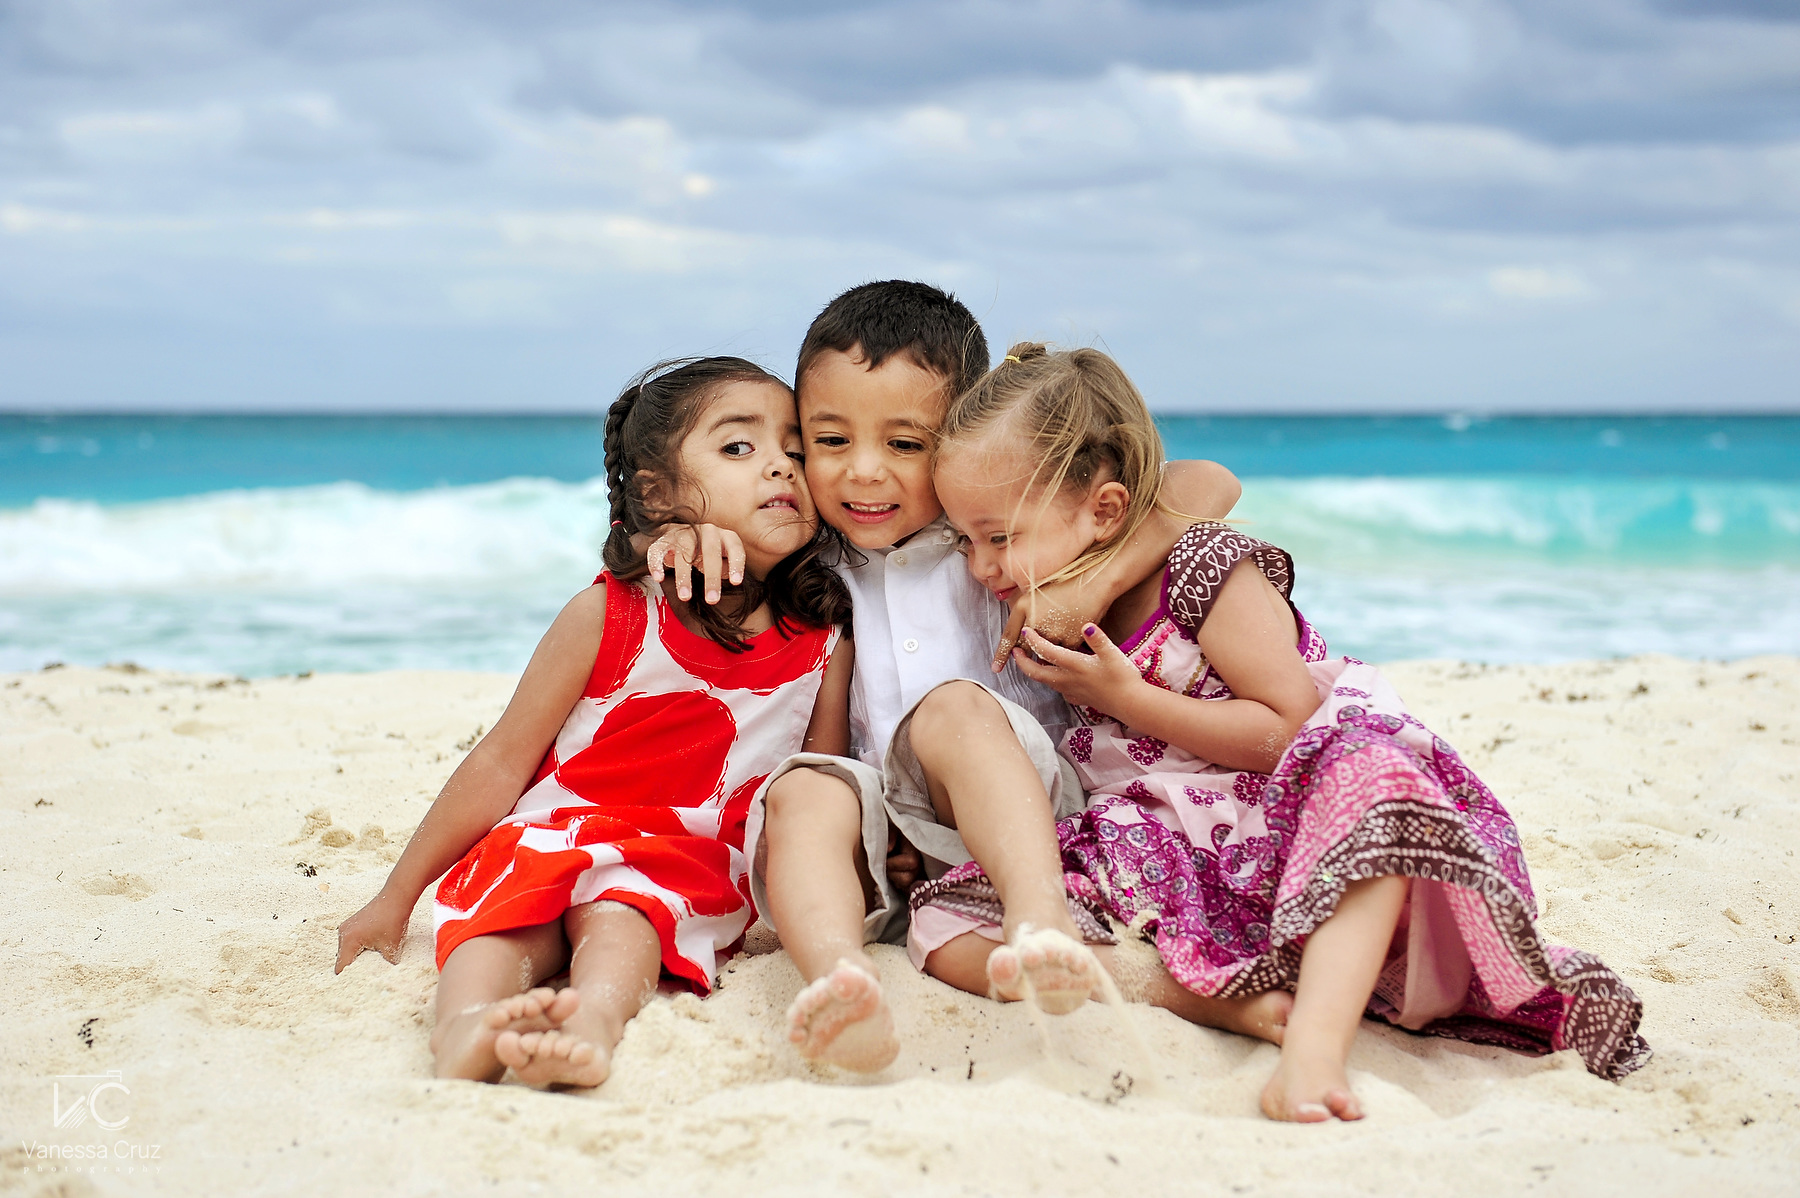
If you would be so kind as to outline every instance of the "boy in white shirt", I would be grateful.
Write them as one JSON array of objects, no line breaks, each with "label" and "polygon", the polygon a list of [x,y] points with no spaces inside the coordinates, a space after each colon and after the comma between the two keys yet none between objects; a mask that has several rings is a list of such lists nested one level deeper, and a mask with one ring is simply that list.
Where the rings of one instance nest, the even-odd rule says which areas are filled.
[{"label": "boy in white shirt", "polygon": [[[1040,632],[1067,625],[1064,639],[1111,604],[1117,590],[1164,558],[1186,525],[1165,517],[1151,522],[1105,572],[1084,587],[1012,598],[1013,616],[970,576],[936,497],[930,469],[933,438],[950,397],[987,372],[987,343],[973,315],[952,296],[922,283],[890,281],[866,284],[836,297],[812,323],[802,344],[795,376],[808,486],[821,517],[850,543],[838,567],[852,594],[855,655],[850,711],[854,759],[799,753],[776,770],[751,808],[746,834],[754,899],[808,983],[788,1011],[789,1035],[804,1056],[863,1071],[881,1069],[898,1054],[899,1044],[867,943],[897,940],[907,927],[906,886],[913,858],[906,852],[875,869],[904,836],[933,877],[972,858],[983,866],[1005,905],[1007,944],[988,959],[996,997],[1012,999],[1029,986],[1046,1012],[1063,1013],[1084,1003],[1097,980],[1098,963],[1085,948],[1066,901],[1054,821],[1085,806],[1079,784],[1054,749],[1070,717],[1059,694],[1023,676],[1006,652],[1029,610]],[[1171,463],[1164,490],[1173,508],[1199,519],[1224,516],[1239,494],[1236,479],[1214,463]],[[660,540],[650,551],[653,573],[673,562],[685,586],[687,559],[698,541],[709,601],[716,601],[723,548],[711,528]]]}]

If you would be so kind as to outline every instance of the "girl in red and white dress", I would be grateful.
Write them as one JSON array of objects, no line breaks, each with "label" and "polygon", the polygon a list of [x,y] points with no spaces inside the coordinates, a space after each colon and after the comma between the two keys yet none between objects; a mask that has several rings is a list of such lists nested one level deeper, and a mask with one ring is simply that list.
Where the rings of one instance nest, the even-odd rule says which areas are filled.
[{"label": "girl in red and white dress", "polygon": [[[664,364],[634,381],[612,405],[606,421],[605,460],[613,522],[604,553],[609,570],[565,607],[539,645],[502,718],[448,780],[378,895],[340,927],[338,971],[371,947],[394,962],[413,906],[436,878],[436,957],[441,971],[432,1044],[438,1076],[497,1081],[509,1066],[528,1084],[594,1086],[603,1082],[624,1027],[666,974],[703,994],[753,917],[743,845],[746,813],[767,773],[796,750],[847,753],[850,642],[838,635],[850,605],[841,581],[819,561],[818,520],[802,475],[799,426],[791,390],[742,358],[711,358]],[[732,580],[718,605],[691,603],[674,581],[652,584],[631,537],[672,521],[713,524],[737,533],[744,548],[744,577]],[[559,991],[540,985],[567,969],[570,984]]]}]

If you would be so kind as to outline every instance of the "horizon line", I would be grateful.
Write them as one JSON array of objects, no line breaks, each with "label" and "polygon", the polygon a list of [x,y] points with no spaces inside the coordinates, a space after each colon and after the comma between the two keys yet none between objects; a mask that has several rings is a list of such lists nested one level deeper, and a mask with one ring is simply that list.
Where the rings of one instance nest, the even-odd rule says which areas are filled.
[{"label": "horizon line", "polygon": [[[1699,419],[1800,418],[1800,405],[1790,408],[1694,409],[1679,408],[1487,409],[1461,407],[1431,408],[1372,408],[1354,409],[1292,408],[1257,411],[1242,409],[1150,409],[1153,417],[1248,419],[1290,418],[1433,419],[1463,419],[1478,421],[1513,418],[1620,419],[1676,418]],[[411,408],[377,409],[270,409],[188,408],[146,409],[120,408],[41,409],[0,407],[0,418],[46,419],[116,417],[186,418],[252,418],[293,419],[326,417],[348,419],[443,418],[499,419],[503,418],[604,420],[604,410],[538,409],[433,409]]]}]

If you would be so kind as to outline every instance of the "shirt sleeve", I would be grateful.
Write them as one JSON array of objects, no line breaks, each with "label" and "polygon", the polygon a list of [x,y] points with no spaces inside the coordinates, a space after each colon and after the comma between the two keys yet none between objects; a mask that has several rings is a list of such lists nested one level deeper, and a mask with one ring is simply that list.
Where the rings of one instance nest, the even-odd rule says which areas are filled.
[{"label": "shirt sleeve", "polygon": [[1246,558],[1252,561],[1290,604],[1294,577],[1292,557],[1284,550],[1241,533],[1221,522],[1197,522],[1178,540],[1167,561],[1166,588],[1169,611],[1174,623],[1193,635],[1208,616],[1231,571]]}]

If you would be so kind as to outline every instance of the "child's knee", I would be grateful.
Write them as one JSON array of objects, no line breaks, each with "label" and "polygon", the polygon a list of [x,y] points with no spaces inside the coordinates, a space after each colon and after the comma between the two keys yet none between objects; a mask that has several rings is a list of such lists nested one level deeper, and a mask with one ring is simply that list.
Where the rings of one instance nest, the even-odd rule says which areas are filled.
[{"label": "child's knee", "polygon": [[979,685],[965,680],[957,680],[938,686],[920,700],[911,718],[912,735],[915,741],[915,753],[920,742],[950,743],[957,740],[959,732],[973,725],[1005,717],[996,699]]},{"label": "child's knee", "polygon": [[796,822],[815,824],[822,813],[855,814],[860,824],[860,801],[855,791],[839,777],[809,768],[798,768],[789,771],[772,783],[764,798],[766,829]]},{"label": "child's knee", "polygon": [[564,915],[563,930],[570,944],[574,946],[590,935],[601,935],[615,940],[646,939],[657,941],[657,933],[649,918],[634,905],[603,899],[572,906]]}]

